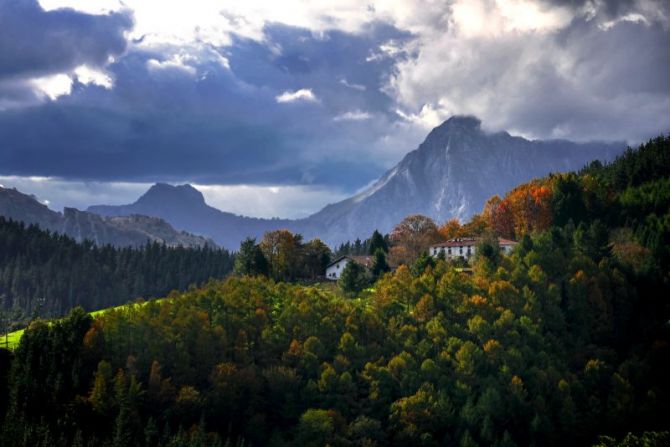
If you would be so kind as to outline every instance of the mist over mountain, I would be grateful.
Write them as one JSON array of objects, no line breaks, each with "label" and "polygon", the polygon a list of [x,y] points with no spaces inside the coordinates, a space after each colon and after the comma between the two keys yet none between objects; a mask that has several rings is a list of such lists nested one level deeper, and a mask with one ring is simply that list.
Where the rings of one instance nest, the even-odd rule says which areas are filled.
[{"label": "mist over mountain", "polygon": [[196,234],[213,238],[215,242],[229,249],[238,249],[241,240],[249,236],[261,238],[264,232],[280,228],[296,229],[297,221],[282,219],[264,219],[241,216],[219,210],[206,204],[204,197],[201,192],[188,184],[176,186],[163,183],[158,183],[153,186],[133,204],[117,206],[100,205],[88,207],[89,212],[109,217],[137,214],[158,217],[168,222],[176,228]]},{"label": "mist over mountain", "polygon": [[264,232],[281,228],[301,233],[308,239],[318,237],[332,246],[348,240],[368,237],[375,228],[387,233],[407,215],[420,213],[429,216],[439,222],[452,218],[466,219],[481,211],[486,200],[493,195],[503,193],[521,182],[553,172],[576,170],[593,160],[610,160],[624,149],[624,143],[578,143],[562,140],[533,141],[504,132],[489,133],[482,130],[480,120],[474,117],[455,116],[432,130],[420,146],[406,155],[401,162],[391,169],[371,186],[353,197],[326,207],[309,217],[300,220],[250,218],[222,211],[207,205],[202,194],[190,185],[174,186],[160,183],[153,186],[133,204],[118,206],[97,205],[89,207],[88,211],[109,217],[139,214],[162,218],[178,229],[211,237],[218,243],[229,249],[236,249],[246,236],[261,238]]},{"label": "mist over mountain", "polygon": [[210,239],[175,230],[169,223],[162,219],[153,216],[131,214],[124,216],[106,217],[72,208],[65,208],[63,213],[53,211],[33,197],[22,193],[14,189],[0,188],[0,215],[29,224],[36,224],[42,229],[67,235],[80,242],[84,240],[90,240],[100,245],[109,244],[120,247],[127,246],[140,246],[149,241],[164,243],[169,246],[200,247],[214,244]]}]

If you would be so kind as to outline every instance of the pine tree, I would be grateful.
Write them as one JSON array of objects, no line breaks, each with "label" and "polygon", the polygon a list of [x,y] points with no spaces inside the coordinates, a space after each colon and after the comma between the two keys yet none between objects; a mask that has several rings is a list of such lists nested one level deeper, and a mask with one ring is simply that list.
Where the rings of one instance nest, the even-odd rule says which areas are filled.
[{"label": "pine tree", "polygon": [[383,249],[379,248],[374,252],[374,257],[372,266],[371,271],[373,278],[378,278],[382,275],[390,270],[389,266],[386,259],[386,253]]}]

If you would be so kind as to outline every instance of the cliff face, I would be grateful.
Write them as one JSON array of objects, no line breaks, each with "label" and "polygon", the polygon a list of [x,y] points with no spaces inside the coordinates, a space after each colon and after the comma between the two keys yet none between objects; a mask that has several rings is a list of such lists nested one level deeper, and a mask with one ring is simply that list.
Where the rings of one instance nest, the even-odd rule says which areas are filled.
[{"label": "cliff face", "polygon": [[35,224],[46,230],[67,235],[78,241],[90,240],[98,244],[110,244],[116,246],[138,246],[144,244],[148,241],[155,241],[172,246],[197,247],[215,244],[211,240],[176,230],[166,222],[160,218],[134,215],[117,218],[108,218],[93,213],[81,211],[71,208],[66,208],[63,213],[55,212],[32,197],[13,189],[0,188],[0,215],[29,224]]}]

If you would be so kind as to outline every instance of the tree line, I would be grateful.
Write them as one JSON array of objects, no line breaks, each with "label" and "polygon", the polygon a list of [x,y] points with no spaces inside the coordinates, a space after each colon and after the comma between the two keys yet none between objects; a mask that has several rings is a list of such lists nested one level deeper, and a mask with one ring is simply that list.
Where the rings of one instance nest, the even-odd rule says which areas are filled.
[{"label": "tree line", "polygon": [[139,248],[116,248],[108,245],[99,246],[87,241],[79,243],[64,235],[44,231],[34,225],[28,225],[0,217],[0,308],[3,324],[9,321],[19,324],[36,317],[56,317],[67,314],[73,307],[80,306],[87,310],[95,310],[122,304],[140,297],[144,298],[163,296],[174,289],[182,290],[193,284],[201,284],[210,278],[222,278],[233,270],[233,257],[228,251],[209,247],[199,248],[170,247],[157,243],[149,243]]}]

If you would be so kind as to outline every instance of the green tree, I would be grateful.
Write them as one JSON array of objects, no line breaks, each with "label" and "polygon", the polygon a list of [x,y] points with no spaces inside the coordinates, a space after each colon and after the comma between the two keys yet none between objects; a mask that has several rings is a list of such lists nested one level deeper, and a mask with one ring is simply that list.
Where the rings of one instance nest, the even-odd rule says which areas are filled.
[{"label": "green tree", "polygon": [[386,253],[383,249],[379,248],[374,252],[373,261],[371,271],[373,278],[378,278],[385,273],[390,271],[390,268],[387,262]]},{"label": "green tree", "polygon": [[386,240],[382,234],[377,230],[375,230],[372,235],[369,241],[369,248],[368,255],[375,255],[376,251],[381,249],[384,253],[388,253],[388,248],[389,250],[388,244]]},{"label": "green tree", "polygon": [[302,246],[302,258],[304,265],[304,270],[303,275],[308,278],[312,279],[325,274],[325,270],[331,259],[331,251],[329,247],[319,239],[313,239]]},{"label": "green tree", "polygon": [[338,281],[338,285],[344,293],[350,296],[353,296],[357,294],[369,284],[369,280],[366,269],[355,261],[349,260],[344,268]]},{"label": "green tree", "polygon": [[260,247],[253,238],[246,238],[241,244],[240,249],[235,258],[234,269],[237,274],[242,275],[256,276],[257,275],[267,275],[269,270],[268,266],[268,262],[263,253]]}]

